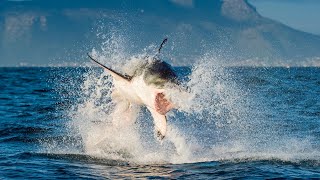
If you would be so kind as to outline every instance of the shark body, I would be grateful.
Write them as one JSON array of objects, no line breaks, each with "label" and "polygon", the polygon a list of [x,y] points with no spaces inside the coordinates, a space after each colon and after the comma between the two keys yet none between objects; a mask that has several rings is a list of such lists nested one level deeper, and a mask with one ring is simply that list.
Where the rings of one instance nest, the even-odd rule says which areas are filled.
[{"label": "shark body", "polygon": [[[157,136],[159,139],[163,139],[165,137],[167,129],[167,122],[166,113],[172,109],[174,105],[171,101],[166,98],[165,93],[167,84],[177,85],[177,76],[169,64],[155,57],[153,58],[151,62],[148,62],[136,69],[132,76],[124,75],[113,70],[105,66],[96,60],[88,54],[91,60],[92,60],[101,66],[110,73],[113,78],[114,88],[112,95],[112,99],[120,103],[124,103],[126,108],[122,109],[122,114],[133,113],[129,111],[133,111],[130,106],[135,105],[146,106],[150,112],[154,120],[154,124]],[[166,40],[165,38],[159,49],[159,53],[163,44],[164,44]]]}]

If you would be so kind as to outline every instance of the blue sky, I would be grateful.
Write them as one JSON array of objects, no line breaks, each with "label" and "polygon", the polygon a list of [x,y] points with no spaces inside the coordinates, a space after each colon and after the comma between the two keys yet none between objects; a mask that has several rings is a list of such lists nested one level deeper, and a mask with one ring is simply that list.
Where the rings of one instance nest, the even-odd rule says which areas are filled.
[{"label": "blue sky", "polygon": [[250,3],[254,5],[259,13],[264,16],[278,21],[296,29],[315,34],[320,35],[320,0],[249,0]]}]

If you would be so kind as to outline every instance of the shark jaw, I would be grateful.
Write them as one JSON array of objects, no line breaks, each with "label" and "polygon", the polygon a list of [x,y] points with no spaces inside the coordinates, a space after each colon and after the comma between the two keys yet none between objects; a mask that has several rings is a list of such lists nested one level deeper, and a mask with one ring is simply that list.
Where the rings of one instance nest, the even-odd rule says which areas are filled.
[{"label": "shark jaw", "polygon": [[[154,59],[153,61],[145,64],[137,69],[133,76],[123,75],[107,67],[100,63],[88,54],[89,58],[104,68],[113,78],[114,88],[112,93],[112,97],[113,101],[117,104],[126,104],[126,106],[122,108],[120,115],[133,113],[135,111],[130,108],[134,105],[145,106],[150,112],[153,118],[157,138],[161,140],[165,137],[167,129],[167,122],[166,113],[175,107],[174,106],[173,103],[165,97],[166,92],[166,84],[174,84],[175,82],[176,76],[170,65],[162,61]],[[127,120],[126,123],[129,124],[133,124],[132,120]],[[119,120],[122,118],[113,118]],[[116,124],[120,122],[114,122]]]}]

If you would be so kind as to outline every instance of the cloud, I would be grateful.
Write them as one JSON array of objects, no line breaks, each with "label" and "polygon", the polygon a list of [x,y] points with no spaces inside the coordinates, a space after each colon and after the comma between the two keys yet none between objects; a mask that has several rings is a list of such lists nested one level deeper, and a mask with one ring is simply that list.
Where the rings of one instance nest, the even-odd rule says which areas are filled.
[{"label": "cloud", "polygon": [[22,36],[27,32],[28,32],[34,23],[36,17],[34,14],[30,13],[25,13],[27,14],[14,14],[6,15],[5,18],[5,24],[4,22],[5,28],[5,32],[9,37],[14,39],[18,38]]},{"label": "cloud", "polygon": [[13,2],[20,2],[29,1],[33,1],[31,0],[8,0],[6,1]]},{"label": "cloud", "polygon": [[40,15],[39,13],[31,12],[10,12],[5,15],[4,25],[5,33],[5,37],[11,41],[14,41],[26,35],[31,31],[32,27],[35,23],[35,22],[39,21],[40,26],[42,30],[45,30],[47,26],[47,19],[45,15]]},{"label": "cloud", "polygon": [[190,7],[194,7],[194,3],[193,0],[169,0],[172,2],[180,6],[192,8]]},{"label": "cloud", "polygon": [[63,15],[69,18],[74,20],[83,21],[83,18],[88,18],[93,19],[102,18],[100,17],[111,19],[117,19],[118,17],[119,12],[114,11],[107,9],[93,9],[85,8],[82,8],[78,9],[64,9],[62,12]]},{"label": "cloud", "polygon": [[47,26],[47,20],[46,16],[41,16],[39,17],[41,29],[45,30]]}]

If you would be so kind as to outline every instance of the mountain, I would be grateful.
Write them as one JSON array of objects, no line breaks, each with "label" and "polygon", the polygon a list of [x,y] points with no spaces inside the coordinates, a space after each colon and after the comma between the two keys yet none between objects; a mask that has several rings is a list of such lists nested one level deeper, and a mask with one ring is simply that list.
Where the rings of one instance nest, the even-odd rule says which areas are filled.
[{"label": "mountain", "polygon": [[[83,0],[74,1],[70,0],[24,0],[14,1],[0,1],[0,42],[1,66],[7,66],[16,65],[21,62],[38,65],[45,64],[55,64],[65,62],[82,62],[86,61],[85,53],[93,48],[99,49],[112,35],[118,41],[123,53],[130,55],[141,51],[151,44],[157,45],[161,42],[163,37],[169,37],[168,48],[164,48],[164,54],[172,58],[173,63],[177,65],[189,65],[204,54],[210,53],[221,58],[222,64],[231,65],[319,65],[318,60],[313,57],[320,57],[320,37],[293,29],[278,22],[261,16],[252,5],[245,0],[123,0],[93,0],[89,1]],[[108,50],[115,51],[117,47],[114,43]]]}]

